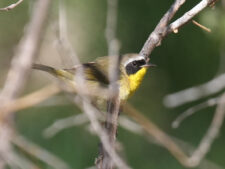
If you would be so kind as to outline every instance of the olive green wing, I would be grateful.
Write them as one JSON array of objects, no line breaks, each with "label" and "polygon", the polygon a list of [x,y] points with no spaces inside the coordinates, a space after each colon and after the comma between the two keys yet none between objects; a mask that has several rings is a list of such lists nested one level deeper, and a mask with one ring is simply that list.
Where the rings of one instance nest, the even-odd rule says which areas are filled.
[{"label": "olive green wing", "polygon": [[[108,75],[106,71],[105,73],[101,67],[103,65],[98,65],[98,64],[94,62],[92,62],[83,64],[82,63],[84,75],[85,80],[92,81],[92,82],[96,82],[104,86],[109,84]],[[70,69],[65,69],[61,70],[67,74],[66,77],[71,80],[73,80],[76,73],[80,66],[77,66],[77,67]]]}]

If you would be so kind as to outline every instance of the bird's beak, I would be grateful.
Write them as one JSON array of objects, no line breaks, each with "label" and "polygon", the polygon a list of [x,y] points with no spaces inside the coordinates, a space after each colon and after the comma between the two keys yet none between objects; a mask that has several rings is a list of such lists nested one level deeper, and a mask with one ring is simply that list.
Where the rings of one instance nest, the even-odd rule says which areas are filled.
[{"label": "bird's beak", "polygon": [[150,68],[148,67],[156,67],[157,65],[151,63],[147,63],[149,64],[146,64],[140,67]]}]

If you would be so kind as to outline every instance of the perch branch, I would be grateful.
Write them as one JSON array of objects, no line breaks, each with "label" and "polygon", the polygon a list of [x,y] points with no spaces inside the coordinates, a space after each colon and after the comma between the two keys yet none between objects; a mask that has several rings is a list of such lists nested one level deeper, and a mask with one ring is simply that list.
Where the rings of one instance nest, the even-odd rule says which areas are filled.
[{"label": "perch branch", "polygon": [[216,2],[216,0],[204,0],[200,1],[197,5],[187,12],[182,16],[175,21],[170,24],[169,23],[169,22],[173,17],[180,7],[184,4],[185,0],[176,0],[169,10],[167,12],[162,18],[159,23],[154,30],[149,36],[143,47],[140,52],[143,56],[147,57],[150,55],[154,48],[160,45],[162,40],[166,37],[165,36],[172,32],[178,32],[178,29],[182,26],[187,23],[195,16],[205,8]]}]

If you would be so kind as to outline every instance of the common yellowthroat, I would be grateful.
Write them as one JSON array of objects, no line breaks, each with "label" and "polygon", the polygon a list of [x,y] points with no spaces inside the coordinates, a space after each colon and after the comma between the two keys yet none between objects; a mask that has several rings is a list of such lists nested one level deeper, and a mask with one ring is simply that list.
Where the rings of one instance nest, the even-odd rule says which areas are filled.
[{"label": "common yellowthroat", "polygon": [[[76,79],[75,77],[79,66],[82,66],[85,86],[87,94],[96,96],[102,98],[106,98],[108,95],[108,85],[110,84],[108,76],[108,71],[110,63],[110,60],[108,56],[104,56],[106,57],[101,57],[97,58],[94,62],[85,63],[81,65],[78,65],[70,69],[56,69],[52,67],[40,64],[34,64],[32,69],[36,69],[48,72],[59,79],[65,82],[65,84],[70,86],[76,92]],[[131,53],[133,54],[126,54],[122,56],[121,61],[119,65],[119,76],[118,80],[119,90],[119,96],[121,100],[126,100],[131,94],[135,92],[140,85],[147,70],[147,68],[154,65],[148,63],[149,59],[141,55]]]}]

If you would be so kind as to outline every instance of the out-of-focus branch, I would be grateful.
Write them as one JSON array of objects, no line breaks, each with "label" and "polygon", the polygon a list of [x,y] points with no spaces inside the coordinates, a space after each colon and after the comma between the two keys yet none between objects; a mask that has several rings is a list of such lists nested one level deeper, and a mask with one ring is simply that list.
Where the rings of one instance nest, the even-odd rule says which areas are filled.
[{"label": "out-of-focus branch", "polygon": [[137,123],[141,125],[144,130],[155,138],[156,140],[157,141],[167,149],[168,149],[173,156],[182,164],[185,166],[190,167],[191,165],[186,161],[187,157],[186,156],[180,148],[171,140],[169,136],[168,136],[164,133],[154,124],[143,115],[137,111],[134,107],[129,104],[126,103],[123,107],[124,109],[124,113],[125,113],[130,117],[136,121]]},{"label": "out-of-focus branch", "polygon": [[211,124],[208,129],[205,135],[201,141],[198,147],[194,152],[192,156],[190,158],[190,162],[191,162],[196,165],[201,161],[210,149],[213,142],[218,135],[221,127],[223,123],[225,114],[225,93],[223,93],[223,94],[220,99],[219,99],[217,108],[215,112],[215,114],[211,123]]},{"label": "out-of-focus branch", "polygon": [[38,104],[44,100],[45,100],[60,92],[60,90],[56,85],[52,84],[53,85],[49,85],[32,93],[20,98],[8,103],[9,104],[5,105],[4,110],[1,110],[0,113],[3,113],[7,114],[9,112],[14,112],[31,107]]},{"label": "out-of-focus branch", "polygon": [[54,136],[61,131],[68,128],[75,126],[84,124],[89,122],[89,120],[86,114],[77,114],[79,115],[71,116],[66,118],[60,119],[56,121],[50,126],[44,130],[44,133],[43,133],[45,137],[49,138]]},{"label": "out-of-focus branch", "polygon": [[220,100],[217,108],[216,113],[211,124],[202,140],[199,145],[193,153],[192,153],[189,158],[174,142],[169,136],[164,133],[155,125],[130,105],[125,104],[124,108],[124,112],[126,113],[132,118],[139,124],[142,126],[145,131],[151,135],[172,154],[173,154],[176,159],[183,165],[187,167],[194,167],[198,166],[209,150],[213,142],[218,134],[224,119],[225,111],[225,93],[224,93]]},{"label": "out-of-focus branch", "polygon": [[[120,105],[119,91],[119,87],[117,83],[118,79],[120,61],[119,52],[119,42],[117,38],[116,37],[117,20],[118,0],[107,0],[107,10],[105,34],[108,47],[109,63],[109,68],[108,68],[110,84],[109,87],[109,92],[110,96],[108,101],[106,118],[105,127],[106,132],[109,138],[110,145],[114,150],[115,148],[116,136],[117,131],[117,127]],[[110,156],[106,150],[104,149],[106,149],[103,144],[102,146],[99,155],[98,159],[96,161],[96,165],[98,169],[110,169],[114,168],[114,165]]]},{"label": "out-of-focus branch", "polygon": [[217,98],[212,98],[207,100],[207,101],[204,102],[199,104],[187,109],[187,110],[182,113],[173,121],[172,126],[174,128],[180,127],[179,126],[180,124],[183,120],[192,115],[196,112],[204,108],[216,105],[217,104],[220,97],[215,97]]},{"label": "out-of-focus branch", "polygon": [[[83,110],[86,114],[90,121],[91,125],[93,128],[96,134],[100,139],[106,151],[110,158],[117,167],[121,169],[128,169],[130,168],[119,156],[116,152],[114,148],[114,147],[111,146],[111,143],[109,137],[98,121],[98,119],[96,116],[96,115],[99,111],[92,105],[90,100],[89,98],[85,93],[86,88],[85,81],[83,74],[84,73],[82,67],[82,66],[78,67],[77,66],[77,71],[74,77],[74,80],[77,82],[76,89],[78,95],[81,99],[79,106],[81,106]],[[77,65],[81,65],[78,57],[75,54],[74,58]],[[67,30],[65,30],[65,34],[62,36],[68,37],[67,34]],[[74,97],[74,102],[76,105],[76,101]],[[69,43],[71,42],[67,41],[67,44],[71,44]],[[68,38],[64,38],[65,40],[68,40]]]},{"label": "out-of-focus branch", "polygon": [[189,102],[195,101],[202,98],[212,94],[214,94],[220,91],[224,88],[225,88],[225,74],[221,74],[221,75],[208,82],[204,84],[186,89],[178,92],[167,95],[164,99],[164,105],[171,108],[179,106],[185,104]]},{"label": "out-of-focus branch", "polygon": [[210,5],[217,1],[215,0],[203,0],[190,10],[183,15],[183,16],[179,18],[175,21],[173,23],[169,24],[169,22],[173,17],[175,14],[185,1],[186,0],[176,0],[169,10],[167,12],[160,21],[159,23],[154,30],[150,35],[144,45],[140,52],[140,54],[141,54],[147,57],[150,55],[154,48],[161,44],[161,42],[165,37],[167,35],[172,32],[173,32],[177,33],[179,28],[188,22],[195,16],[205,8]]},{"label": "out-of-focus branch", "polygon": [[17,6],[24,1],[22,0],[18,0],[17,2],[10,5],[6,7],[2,8],[0,8],[0,11],[7,11],[11,10]]},{"label": "out-of-focus branch", "polygon": [[63,0],[59,0],[59,11],[58,28],[57,45],[57,50],[59,53],[60,54],[62,63],[68,66],[75,66],[73,65],[79,61],[75,60],[77,57],[77,55],[70,42],[69,39],[67,32],[67,26],[66,11],[65,6]]},{"label": "out-of-focus branch", "polygon": [[[137,110],[133,107],[132,107],[127,103],[125,106],[125,112],[130,118],[134,119],[137,123],[134,122],[130,120],[127,117],[123,116],[120,117],[119,122],[120,126],[136,134],[144,135],[146,137],[147,135],[148,140],[155,144],[159,145],[167,149],[172,155],[177,154],[176,152],[177,150],[183,153],[185,152],[189,155],[193,153],[194,152],[194,148],[188,144],[183,141],[177,139],[166,134],[152,122],[145,117]],[[61,119],[53,123],[49,128],[45,130],[45,134],[46,133],[50,134],[50,130],[51,131],[55,134],[66,128],[74,126],[83,124],[89,121],[85,114],[78,114],[80,115],[72,116],[68,118]],[[222,169],[221,167],[217,165],[212,162],[205,159],[202,159],[199,163],[199,168],[206,168],[203,166],[208,165],[213,166],[213,168]],[[182,163],[180,164],[186,165],[181,162],[184,161],[188,161],[189,157],[188,156],[184,154],[185,158],[183,159],[182,160],[182,156],[175,156],[176,159]],[[187,163],[188,167],[193,167],[193,165],[188,162]],[[173,149],[174,146],[178,148]],[[53,135],[47,135],[51,137]],[[175,145],[171,147],[170,145]],[[132,115],[135,114],[135,116]],[[144,121],[142,120],[145,119]],[[145,134],[147,133],[148,135]]]},{"label": "out-of-focus branch", "polygon": [[105,34],[106,39],[108,48],[108,55],[111,56],[118,56],[119,54],[119,47],[120,49],[119,41],[116,37],[117,23],[118,0],[107,0],[107,10]]},{"label": "out-of-focus branch", "polygon": [[32,62],[37,55],[40,48],[41,40],[44,34],[44,30],[45,30],[48,13],[50,8],[50,4],[51,0],[38,0],[35,5],[33,14],[23,37],[19,43],[18,46],[16,53],[11,63],[11,67],[8,74],[5,84],[0,94],[0,100],[1,104],[0,109],[4,108],[4,104],[11,101],[15,98],[22,92],[24,84],[26,83],[27,76],[32,64]]},{"label": "out-of-focus branch", "polygon": [[[12,134],[12,130],[10,126],[6,121],[8,114],[4,113],[5,106],[14,100],[22,91],[27,79],[32,62],[37,55],[40,48],[41,40],[44,34],[44,30],[45,30],[48,13],[50,8],[50,4],[51,0],[38,0],[35,4],[33,13],[29,22],[26,30],[24,35],[20,41],[14,57],[13,57],[8,75],[3,88],[0,94],[0,113],[1,111],[0,118],[0,142],[2,143],[0,146],[0,156],[3,156],[6,163],[10,157],[10,153],[13,153],[11,147],[10,142],[13,136]],[[6,135],[4,137],[1,135]]]},{"label": "out-of-focus branch", "polygon": [[51,153],[35,144],[31,142],[25,138],[21,136],[17,136],[12,140],[13,144],[14,144],[24,151],[38,159],[44,162],[55,169],[70,169],[70,168],[67,164],[57,157]]}]

